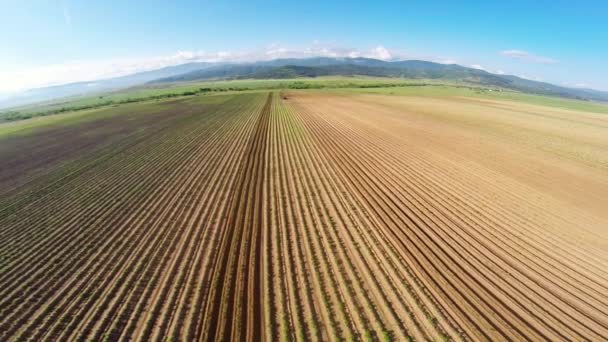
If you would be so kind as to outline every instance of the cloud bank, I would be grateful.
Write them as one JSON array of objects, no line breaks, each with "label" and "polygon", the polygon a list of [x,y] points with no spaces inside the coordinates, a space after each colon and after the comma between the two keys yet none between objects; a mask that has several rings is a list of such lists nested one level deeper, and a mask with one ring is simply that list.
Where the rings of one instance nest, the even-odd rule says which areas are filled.
[{"label": "cloud bank", "polygon": [[[463,64],[452,57],[415,54],[404,50],[390,49],[382,45],[364,49],[344,47],[336,44],[315,41],[310,46],[290,46],[279,44],[273,44],[261,49],[246,51],[222,51],[188,50],[179,51],[171,55],[105,60],[83,61],[72,61],[61,64],[41,66],[22,70],[0,72],[0,93],[18,92],[27,89],[57,85],[75,82],[92,82],[97,80],[116,77],[192,62],[233,63],[239,63],[286,58],[328,57],[337,58],[356,58],[361,57],[385,60],[406,60],[417,59],[446,64]],[[525,51],[517,50],[500,51],[501,55],[526,61],[547,64],[557,63],[553,59],[537,56]],[[473,68],[493,72],[478,64],[468,64]],[[72,20],[66,15],[66,22]],[[495,73],[503,74],[502,70]]]},{"label": "cloud bank", "polygon": [[[43,66],[20,70],[4,72],[0,75],[0,92],[15,92],[27,89],[57,85],[75,82],[82,82],[122,76],[138,72],[147,71],[170,66],[193,62],[234,63],[238,63],[286,58],[328,57],[339,58],[347,57],[352,58],[362,57],[387,60],[413,58],[413,55],[397,51],[391,51],[383,46],[379,45],[370,49],[346,48],[331,44],[316,42],[306,47],[290,47],[278,44],[272,44],[262,49],[241,52],[227,51],[186,50],[177,52],[173,55],[163,56],[90,61],[74,61],[61,64]],[[66,14],[66,23],[71,22],[70,14]]]}]

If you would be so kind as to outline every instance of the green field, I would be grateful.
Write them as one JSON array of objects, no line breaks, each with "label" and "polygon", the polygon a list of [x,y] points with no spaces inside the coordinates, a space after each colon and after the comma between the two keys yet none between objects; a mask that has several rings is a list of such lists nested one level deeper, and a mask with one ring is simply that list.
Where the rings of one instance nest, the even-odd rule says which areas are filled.
[{"label": "green field", "polygon": [[[320,77],[305,79],[250,80],[206,81],[202,82],[182,83],[159,86],[140,86],[114,92],[70,98],[0,111],[0,123],[74,112],[80,112],[70,116],[71,119],[80,118],[92,109],[111,106],[116,106],[139,102],[159,101],[189,96],[213,96],[219,94],[235,92],[252,92],[289,89],[312,90],[321,89],[343,93],[370,93],[405,96],[440,97],[466,97],[514,101],[553,107],[600,113],[608,113],[608,105],[599,103],[528,94],[503,89],[489,88],[468,84],[439,82],[435,80],[419,80],[388,78],[344,77]],[[12,131],[17,128],[1,127],[0,132]]]}]

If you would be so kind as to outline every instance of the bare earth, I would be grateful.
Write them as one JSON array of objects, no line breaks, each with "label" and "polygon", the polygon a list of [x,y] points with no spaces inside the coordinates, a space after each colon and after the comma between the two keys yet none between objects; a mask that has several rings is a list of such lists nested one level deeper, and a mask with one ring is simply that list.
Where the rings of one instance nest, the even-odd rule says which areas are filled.
[{"label": "bare earth", "polygon": [[[22,145],[33,144],[32,153],[12,170],[1,171],[0,190],[6,189],[0,203],[0,340],[199,340],[296,341],[319,340],[604,340],[608,332],[608,116],[526,104],[466,98],[434,98],[293,91],[288,93],[234,95],[211,105],[183,99],[174,110],[160,111],[140,123],[148,128],[138,133],[127,126],[103,148],[96,148],[97,157],[80,157],[88,151],[72,146],[79,140],[72,136],[63,146],[55,141],[53,158],[36,159],[46,151],[34,137],[21,137]],[[69,167],[57,161],[64,155],[87,162],[84,167]],[[7,147],[0,150],[0,161],[10,160],[18,153]],[[68,129],[35,133],[60,138]],[[105,133],[116,131],[110,119],[103,124]]]}]

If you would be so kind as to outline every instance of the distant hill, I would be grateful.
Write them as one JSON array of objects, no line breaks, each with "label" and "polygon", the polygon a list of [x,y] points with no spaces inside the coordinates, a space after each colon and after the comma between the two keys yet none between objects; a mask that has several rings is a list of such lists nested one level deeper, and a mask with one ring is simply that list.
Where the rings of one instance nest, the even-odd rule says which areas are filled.
[{"label": "distant hill", "polygon": [[53,86],[31,89],[15,95],[0,98],[0,109],[5,108],[25,105],[38,102],[42,102],[60,98],[97,93],[125,88],[146,83],[160,78],[164,78],[182,74],[197,70],[200,70],[216,64],[204,63],[189,63],[181,65],[172,66],[150,71],[142,72],[120,77],[86,82],[71,83],[63,85]]},{"label": "distant hill", "polygon": [[514,76],[493,74],[485,71],[452,64],[443,64],[419,60],[397,61],[386,61],[367,58],[341,58],[316,57],[312,58],[298,59],[293,58],[235,64],[205,63],[189,63],[120,77],[88,82],[83,82],[33,89],[14,95],[0,97],[0,109],[20,106],[74,96],[94,94],[146,84],[158,84],[206,80],[243,79],[280,79],[304,77],[337,76],[362,76],[441,80],[462,82],[488,87],[494,87],[519,91],[527,93],[593,101],[608,102],[608,92],[587,89],[569,88],[525,79]]},{"label": "distant hill", "polygon": [[469,68],[454,64],[443,64],[417,60],[401,61],[384,61],[366,58],[333,58],[319,57],[306,59],[280,59],[269,61],[241,64],[227,64],[194,71],[175,76],[161,78],[151,83],[158,83],[179,82],[220,79],[276,79],[306,77],[335,76],[361,76],[443,80],[458,81],[490,87],[495,87],[519,91],[534,94],[554,96],[575,99],[608,102],[608,92],[585,89],[563,87],[543,82],[529,80],[509,75],[499,75],[476,69]]}]

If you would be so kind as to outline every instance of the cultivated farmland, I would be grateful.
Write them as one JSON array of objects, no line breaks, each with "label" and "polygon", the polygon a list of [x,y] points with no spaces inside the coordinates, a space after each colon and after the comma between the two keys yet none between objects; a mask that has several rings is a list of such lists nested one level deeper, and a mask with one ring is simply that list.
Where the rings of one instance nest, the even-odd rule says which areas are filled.
[{"label": "cultivated farmland", "polygon": [[365,341],[452,340],[604,340],[608,332],[608,115],[487,96],[399,94],[399,90],[341,91],[256,91],[147,101],[91,110],[83,114],[40,118],[38,123],[12,123],[0,130],[0,340],[135,340],[142,341],[239,340],[256,341],[361,340]]}]

